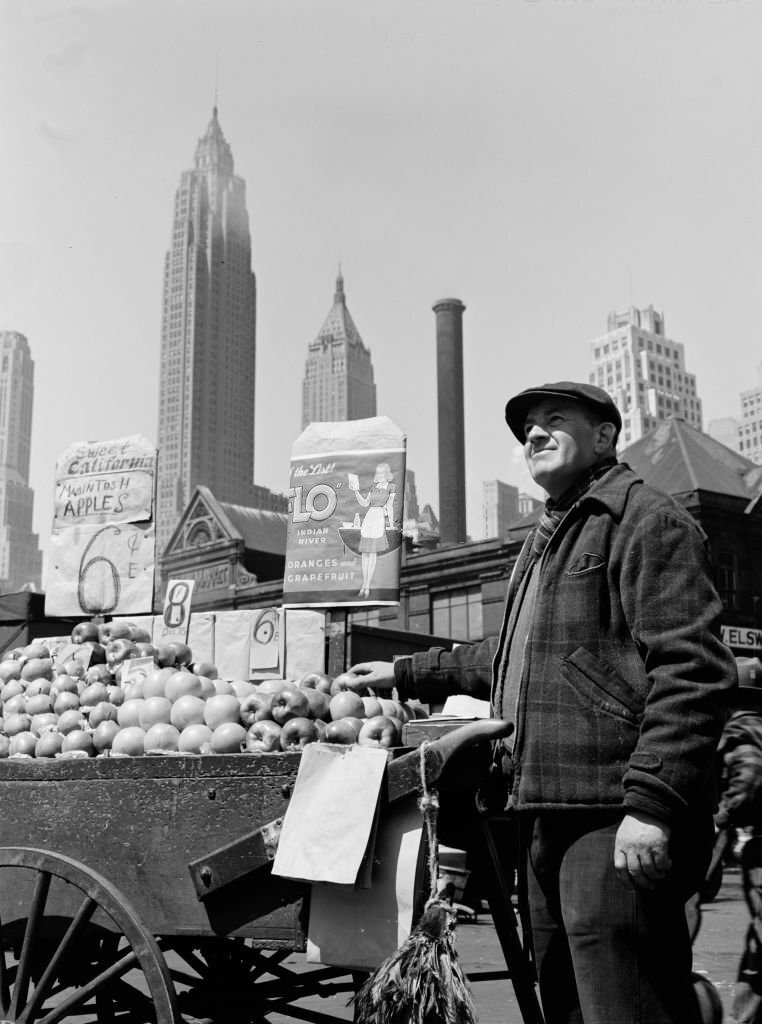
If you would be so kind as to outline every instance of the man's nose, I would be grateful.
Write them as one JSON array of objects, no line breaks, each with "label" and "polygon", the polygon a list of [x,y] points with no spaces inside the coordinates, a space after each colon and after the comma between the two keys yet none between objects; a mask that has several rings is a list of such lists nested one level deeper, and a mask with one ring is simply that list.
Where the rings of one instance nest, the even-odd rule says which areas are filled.
[{"label": "man's nose", "polygon": [[527,430],[525,434],[525,440],[527,443],[531,443],[536,440],[546,439],[548,435],[547,432],[540,424],[534,423]]}]

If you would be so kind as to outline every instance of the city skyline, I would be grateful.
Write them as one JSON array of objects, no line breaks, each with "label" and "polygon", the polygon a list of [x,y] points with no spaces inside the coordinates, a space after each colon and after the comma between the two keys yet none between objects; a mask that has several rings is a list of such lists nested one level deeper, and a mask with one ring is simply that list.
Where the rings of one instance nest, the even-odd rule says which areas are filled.
[{"label": "city skyline", "polygon": [[762,113],[762,74],[756,56],[762,12],[751,3],[486,2],[348,3],[298,4],[299,18],[271,0],[185,4],[181,20],[170,2],[61,7],[52,0],[10,1],[2,11],[3,133],[11,158],[0,170],[4,233],[0,242],[0,326],[29,336],[38,368],[31,479],[35,492],[35,527],[48,544],[55,458],[71,441],[141,434],[156,440],[162,263],[171,226],[168,203],[214,100],[214,65],[219,66],[219,113],[235,149],[236,171],[246,182],[259,296],[255,482],[282,493],[287,487],[289,450],[300,429],[303,347],[325,310],[325,278],[343,264],[374,362],[379,409],[406,430],[421,503],[437,506],[435,340],[432,303],[449,294],[465,302],[464,345],[469,534],[479,535],[482,481],[497,478],[528,490],[520,452],[506,431],[501,412],[508,395],[539,380],[588,377],[588,341],[600,333],[608,310],[651,305],[668,312],[671,335],[682,342],[708,421],[737,413],[738,399],[760,360],[762,222],[762,142],[748,128]]}]

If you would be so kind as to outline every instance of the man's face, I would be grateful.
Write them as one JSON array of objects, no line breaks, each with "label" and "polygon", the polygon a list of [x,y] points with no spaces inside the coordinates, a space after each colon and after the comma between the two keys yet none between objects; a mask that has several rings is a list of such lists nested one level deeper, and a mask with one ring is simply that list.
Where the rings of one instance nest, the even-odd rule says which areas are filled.
[{"label": "man's face", "polygon": [[598,461],[606,446],[606,440],[601,438],[601,424],[593,424],[585,408],[575,400],[553,399],[545,399],[530,407],[524,425],[524,454],[532,478],[556,501],[590,468]]}]

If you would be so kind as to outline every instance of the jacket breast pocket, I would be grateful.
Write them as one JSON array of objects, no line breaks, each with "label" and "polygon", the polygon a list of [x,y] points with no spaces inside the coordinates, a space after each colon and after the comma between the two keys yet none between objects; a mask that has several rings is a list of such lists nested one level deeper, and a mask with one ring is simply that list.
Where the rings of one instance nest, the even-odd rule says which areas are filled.
[{"label": "jacket breast pocket", "polygon": [[580,698],[596,715],[601,713],[615,717],[638,728],[643,707],[641,698],[625,680],[611,667],[602,662],[583,647],[579,647],[561,661],[561,673]]},{"label": "jacket breast pocket", "polygon": [[578,577],[605,570],[607,564],[607,560],[603,555],[593,552],[584,551],[573,562],[566,571],[565,575],[569,577]]}]

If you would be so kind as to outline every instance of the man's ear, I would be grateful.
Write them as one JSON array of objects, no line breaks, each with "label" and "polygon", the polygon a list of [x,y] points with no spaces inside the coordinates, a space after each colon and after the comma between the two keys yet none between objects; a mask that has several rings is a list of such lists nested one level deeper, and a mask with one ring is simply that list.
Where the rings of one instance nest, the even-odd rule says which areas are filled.
[{"label": "man's ear", "polygon": [[616,428],[614,424],[609,422],[603,422],[598,425],[596,440],[596,450],[603,451],[608,448],[615,448]]}]

